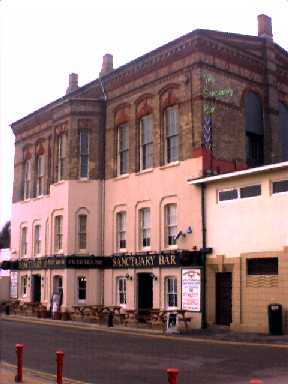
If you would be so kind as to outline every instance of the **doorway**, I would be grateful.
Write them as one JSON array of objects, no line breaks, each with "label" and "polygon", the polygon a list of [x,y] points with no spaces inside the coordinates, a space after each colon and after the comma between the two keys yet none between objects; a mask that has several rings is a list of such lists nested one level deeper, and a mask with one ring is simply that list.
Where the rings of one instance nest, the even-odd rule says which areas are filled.
[{"label": "doorway", "polygon": [[138,320],[143,322],[147,321],[146,320],[150,315],[151,311],[153,307],[153,278],[151,273],[139,273],[138,276]]},{"label": "doorway", "polygon": [[41,301],[41,276],[39,275],[33,275],[32,278],[32,302],[35,303],[40,303]]},{"label": "doorway", "polygon": [[220,273],[216,273],[216,324],[229,326],[232,321],[232,272],[222,272]]}]

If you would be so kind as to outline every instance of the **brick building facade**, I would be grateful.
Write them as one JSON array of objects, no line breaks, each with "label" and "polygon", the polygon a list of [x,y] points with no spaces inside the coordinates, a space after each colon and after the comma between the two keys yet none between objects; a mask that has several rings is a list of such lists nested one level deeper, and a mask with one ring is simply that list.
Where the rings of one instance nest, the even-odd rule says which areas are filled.
[{"label": "brick building facade", "polygon": [[[259,37],[204,30],[196,30],[149,53],[117,69],[113,69],[113,57],[105,54],[99,78],[79,88],[76,74],[71,74],[66,95],[12,124],[12,129],[15,135],[15,164],[12,223],[12,252],[20,262],[19,298],[24,301],[35,301],[33,284],[38,287],[37,299],[49,306],[55,283],[60,277],[63,296],[62,309],[71,309],[76,303],[116,305],[120,304],[129,309],[139,309],[139,286],[141,278],[153,292],[149,308],[167,308],[166,280],[171,279],[176,299],[174,307],[180,307],[181,254],[185,253],[203,267],[197,257],[209,252],[203,245],[200,212],[200,194],[196,189],[192,197],[186,178],[235,170],[257,165],[273,163],[288,159],[288,53],[273,42],[271,19],[262,14],[258,17]],[[140,256],[144,253],[157,255],[175,256],[180,261],[172,265],[147,264],[138,270],[135,265],[119,270],[108,263],[108,259],[117,255]],[[96,256],[86,270],[78,258]],[[205,93],[205,77],[209,73],[213,93]],[[67,267],[65,258],[73,256],[78,268]],[[176,235],[191,227],[193,234],[174,239]],[[47,267],[48,259],[55,260],[61,256],[62,264],[56,268],[56,262]],[[205,102],[216,108],[213,113],[205,114]],[[227,89],[232,90],[229,97],[214,92]],[[119,292],[119,280],[122,290],[125,284],[125,301]],[[44,259],[36,268],[33,258]],[[21,286],[24,280],[26,286],[24,295]],[[21,261],[31,259],[31,265]]]}]

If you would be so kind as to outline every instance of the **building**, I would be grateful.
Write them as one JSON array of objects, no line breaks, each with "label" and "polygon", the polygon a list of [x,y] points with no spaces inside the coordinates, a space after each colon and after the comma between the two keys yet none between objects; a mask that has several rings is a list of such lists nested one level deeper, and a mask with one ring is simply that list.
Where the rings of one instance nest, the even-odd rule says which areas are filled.
[{"label": "building", "polygon": [[204,178],[189,182],[194,188],[204,186],[205,194],[204,202],[205,219],[207,226],[207,243],[213,246],[213,253],[207,257],[206,263],[207,285],[207,319],[209,324],[229,325],[232,329],[245,331],[268,332],[268,305],[275,303],[282,305],[283,313],[284,332],[288,332],[288,302],[287,298],[288,290],[287,280],[288,268],[288,224],[287,220],[288,200],[288,161],[256,168]]},{"label": "building", "polygon": [[[60,292],[63,296],[61,311],[70,310],[78,304],[118,306],[145,316],[154,309],[176,309],[181,307],[181,275],[183,267],[196,267],[201,271],[206,255],[212,250],[204,244],[201,220],[201,191],[186,184],[187,179],[288,160],[287,118],[288,114],[288,53],[273,42],[271,18],[261,14],[258,18],[258,37],[203,30],[197,30],[165,45],[117,69],[113,69],[113,57],[105,54],[99,79],[79,88],[77,74],[70,74],[67,95],[11,124],[15,137],[15,166],[12,217],[12,247],[14,257],[18,260],[19,278],[19,298],[21,302],[41,302],[49,307],[53,292]],[[200,326],[206,319],[201,314],[205,309],[203,297],[200,309],[198,303],[193,326]]]},{"label": "building", "polygon": [[[3,301],[8,300],[10,297],[10,271],[5,269],[0,269],[0,302]],[[9,249],[5,248],[6,249],[0,249],[0,265],[10,260],[11,257]]]}]

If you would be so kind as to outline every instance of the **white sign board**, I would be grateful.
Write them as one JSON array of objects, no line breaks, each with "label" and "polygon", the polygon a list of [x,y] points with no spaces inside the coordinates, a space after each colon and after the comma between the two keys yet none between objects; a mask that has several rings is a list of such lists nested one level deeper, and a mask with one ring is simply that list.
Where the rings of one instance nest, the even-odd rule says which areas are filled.
[{"label": "white sign board", "polygon": [[12,272],[11,270],[10,275],[10,298],[12,298],[17,299],[18,283],[18,272]]},{"label": "white sign board", "polygon": [[198,268],[188,269],[182,269],[182,309],[188,311],[199,312],[201,309],[200,305],[201,303],[201,270]]}]

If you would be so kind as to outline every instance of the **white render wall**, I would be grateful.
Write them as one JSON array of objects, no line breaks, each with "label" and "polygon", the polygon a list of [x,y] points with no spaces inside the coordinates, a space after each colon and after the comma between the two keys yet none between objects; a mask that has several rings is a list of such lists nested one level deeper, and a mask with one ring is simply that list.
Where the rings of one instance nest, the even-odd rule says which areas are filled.
[{"label": "white render wall", "polygon": [[[271,181],[275,181],[288,178],[288,171],[283,171],[275,170],[269,173],[239,177],[224,181],[218,181],[207,185],[206,206],[207,218],[206,216],[207,228],[207,246],[213,247],[213,254],[225,255],[227,257],[236,257],[245,252],[277,251],[288,245],[288,193],[272,194]],[[259,184],[260,182],[262,186],[262,192],[261,196],[227,201],[217,202],[217,191],[224,189]]]}]

